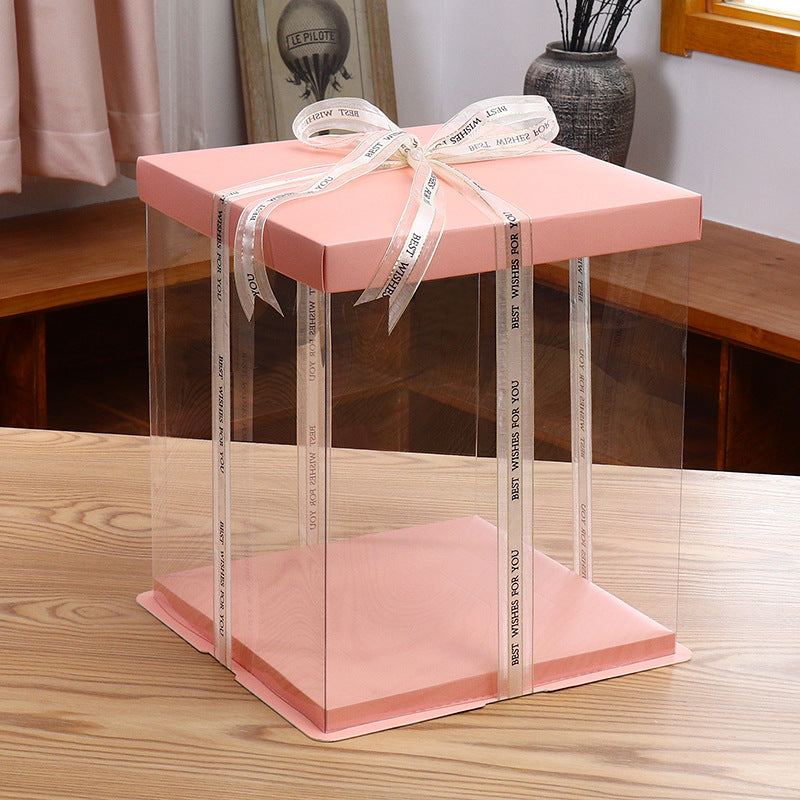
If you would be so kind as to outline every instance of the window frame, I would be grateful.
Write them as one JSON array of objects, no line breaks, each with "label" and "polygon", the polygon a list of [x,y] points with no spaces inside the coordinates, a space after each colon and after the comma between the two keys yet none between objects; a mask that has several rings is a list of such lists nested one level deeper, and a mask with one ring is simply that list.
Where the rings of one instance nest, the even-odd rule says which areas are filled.
[{"label": "window frame", "polygon": [[694,50],[794,71],[800,71],[800,18],[783,16],[777,13],[750,9],[715,0],[662,0],[661,31],[661,52],[685,56]]}]

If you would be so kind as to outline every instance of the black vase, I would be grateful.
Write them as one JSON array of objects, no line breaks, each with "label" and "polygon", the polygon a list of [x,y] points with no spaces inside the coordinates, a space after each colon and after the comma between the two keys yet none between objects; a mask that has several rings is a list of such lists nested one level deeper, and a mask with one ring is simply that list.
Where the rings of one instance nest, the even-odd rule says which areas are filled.
[{"label": "black vase", "polygon": [[602,52],[575,52],[563,50],[561,41],[546,45],[546,51],[532,62],[525,77],[524,93],[544,96],[552,106],[561,131],[554,142],[578,151],[623,166],[626,160],[633,126],[635,104],[635,87],[633,75],[627,64],[617,56],[615,48]]}]

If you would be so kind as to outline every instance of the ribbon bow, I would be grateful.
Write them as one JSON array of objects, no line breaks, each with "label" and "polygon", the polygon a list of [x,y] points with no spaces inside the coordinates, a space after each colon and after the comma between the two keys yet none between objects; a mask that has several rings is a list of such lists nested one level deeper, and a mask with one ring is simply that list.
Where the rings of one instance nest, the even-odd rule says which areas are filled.
[{"label": "ribbon bow", "polygon": [[389,245],[359,303],[388,296],[390,332],[409,303],[433,258],[444,227],[445,209],[439,190],[440,178],[505,221],[510,214],[520,218],[520,212],[455,168],[453,164],[529,155],[554,139],[559,129],[550,104],[540,96],[508,96],[485,100],[468,106],[440,127],[429,144],[423,147],[416,136],[398,127],[381,111],[363,99],[327,99],[308,106],[294,119],[293,132],[304,145],[348,153],[336,163],[290,172],[265,181],[254,181],[215,195],[216,254],[217,267],[228,261],[227,228],[230,198],[256,196],[239,218],[234,243],[234,278],[244,313],[250,320],[258,296],[282,314],[264,267],[272,262],[266,222],[275,209],[291,200],[331,191],[371,171],[409,167],[415,171],[408,199]]}]

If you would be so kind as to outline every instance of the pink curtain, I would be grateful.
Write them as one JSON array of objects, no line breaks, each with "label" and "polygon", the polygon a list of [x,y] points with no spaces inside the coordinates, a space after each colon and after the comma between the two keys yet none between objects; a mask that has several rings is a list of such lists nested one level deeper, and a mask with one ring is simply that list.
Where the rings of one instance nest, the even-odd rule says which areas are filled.
[{"label": "pink curtain", "polygon": [[22,174],[78,180],[105,186],[117,176],[116,162],[136,161],[137,156],[162,151],[152,0],[0,0],[0,192],[20,192]]}]

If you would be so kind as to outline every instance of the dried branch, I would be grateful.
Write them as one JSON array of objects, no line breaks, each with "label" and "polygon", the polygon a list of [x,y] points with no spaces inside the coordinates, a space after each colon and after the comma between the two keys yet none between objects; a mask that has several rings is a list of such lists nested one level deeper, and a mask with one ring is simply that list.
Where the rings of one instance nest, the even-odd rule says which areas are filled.
[{"label": "dried branch", "polygon": [[564,49],[569,51],[590,52],[608,51],[614,47],[627,26],[633,10],[642,0],[576,0],[571,9],[569,0],[555,0],[560,22],[561,38]]}]

